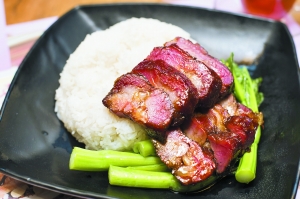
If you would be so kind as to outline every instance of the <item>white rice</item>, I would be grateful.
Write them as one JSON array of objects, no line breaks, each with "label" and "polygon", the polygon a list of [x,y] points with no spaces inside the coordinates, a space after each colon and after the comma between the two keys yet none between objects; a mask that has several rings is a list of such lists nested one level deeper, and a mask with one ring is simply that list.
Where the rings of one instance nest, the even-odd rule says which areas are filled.
[{"label": "white rice", "polygon": [[189,39],[190,35],[179,27],[152,19],[138,18],[132,18],[117,24],[104,31],[98,31],[86,36],[84,40],[69,58],[60,76],[60,87],[56,90],[55,101],[56,99],[55,110],[59,118],[78,141],[84,143],[87,149],[98,150],[104,149],[121,150],[130,150],[136,141],[147,139],[146,133],[142,127],[127,119],[117,117],[113,114],[102,104],[102,100],[107,94],[113,86],[114,80],[121,75],[128,72],[148,55],[155,46],[161,46],[167,41],[174,39],[177,35]]}]

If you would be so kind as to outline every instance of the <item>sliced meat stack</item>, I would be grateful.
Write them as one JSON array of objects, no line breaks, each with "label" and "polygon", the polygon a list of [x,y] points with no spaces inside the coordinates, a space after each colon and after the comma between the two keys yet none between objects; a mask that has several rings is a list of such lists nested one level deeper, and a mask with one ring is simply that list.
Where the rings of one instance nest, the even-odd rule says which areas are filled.
[{"label": "sliced meat stack", "polygon": [[197,89],[198,106],[208,108],[212,107],[217,101],[220,95],[221,85],[221,80],[219,76],[212,70],[208,68],[205,64],[195,59],[175,44],[168,46],[160,47],[156,47],[146,59],[153,60],[162,60],[164,61],[181,72],[187,77],[188,77]]},{"label": "sliced meat stack", "polygon": [[247,151],[254,140],[255,133],[259,125],[263,125],[263,117],[261,113],[254,113],[248,108],[237,102],[232,94],[204,113],[196,113],[182,125],[178,128],[168,130],[166,133],[166,143],[159,142],[158,140],[153,139],[157,154],[164,163],[172,170],[172,174],[183,184],[188,185],[203,181],[214,174],[222,176],[227,174],[238,159],[243,153]]},{"label": "sliced meat stack", "polygon": [[116,80],[112,89],[103,100],[103,104],[119,117],[129,118],[145,127],[153,141],[158,156],[172,171],[173,175],[183,184],[188,185],[203,181],[212,175],[222,175],[228,170],[237,157],[247,151],[254,140],[256,130],[263,122],[263,117],[261,113],[254,113],[248,108],[237,102],[231,92],[233,81],[232,75],[228,68],[215,58],[209,55],[203,47],[188,40],[178,37],[162,46],[154,48],[152,52],[129,73],[123,75]]},{"label": "sliced meat stack", "polygon": [[[153,88],[161,88],[167,95],[172,104],[174,110],[173,114],[169,114],[170,118],[166,119],[165,127],[160,124],[155,125],[150,121],[146,121],[151,113],[147,113],[153,108],[147,107],[147,104],[143,104],[143,109],[139,108],[138,110],[129,110],[115,105],[111,107],[113,103],[108,101],[113,98],[116,99],[113,95],[120,95],[116,88],[120,83],[117,81],[124,82],[119,79],[133,77],[135,76],[126,75],[125,77],[120,77],[115,83],[113,90],[103,100],[103,104],[113,112],[120,116],[129,118],[151,129],[156,126],[155,130],[160,131],[165,131],[166,128],[173,126],[178,126],[187,118],[189,118],[197,107],[204,108],[210,108],[225,95],[221,93],[222,85],[221,77],[228,74],[232,79],[232,73],[225,74],[221,73],[228,68],[224,65],[220,65],[225,68],[216,72],[204,63],[193,56],[186,50],[182,49],[180,46],[183,41],[190,44],[191,42],[182,38],[176,38],[173,43],[167,42],[164,46],[154,48],[147,58],[137,65],[130,73],[145,77]],[[127,94],[124,92],[128,91],[133,92],[132,89],[123,88],[122,95],[127,97],[128,100],[130,100],[129,96],[136,96],[131,93]],[[140,115],[147,116],[142,119],[135,117],[136,112]],[[164,110],[164,104],[156,104],[155,106]],[[215,60],[217,66],[221,64],[216,58]],[[141,91],[141,87],[136,87],[139,94]],[[130,107],[136,109],[135,105]],[[231,85],[226,89],[230,90]],[[174,42],[178,40],[180,42]]]},{"label": "sliced meat stack", "polygon": [[190,120],[186,121],[182,126],[182,129],[186,136],[198,143],[201,146],[209,147],[213,152],[216,163],[216,173],[223,173],[229,166],[231,162],[238,153],[243,154],[250,146],[253,142],[255,137],[255,133],[259,125],[262,125],[263,121],[263,115],[260,113],[254,113],[248,108],[237,102],[233,95],[231,95],[204,113],[195,113]]},{"label": "sliced meat stack", "polygon": [[231,92],[233,83],[233,77],[231,73],[228,68],[223,65],[220,61],[208,54],[208,52],[198,43],[194,43],[189,40],[179,37],[178,37],[173,40],[169,42],[166,43],[165,46],[170,46],[174,44],[175,44],[199,61],[203,62],[206,66],[216,72],[220,78],[222,83],[222,85],[220,93],[220,98],[222,98],[226,96]]}]

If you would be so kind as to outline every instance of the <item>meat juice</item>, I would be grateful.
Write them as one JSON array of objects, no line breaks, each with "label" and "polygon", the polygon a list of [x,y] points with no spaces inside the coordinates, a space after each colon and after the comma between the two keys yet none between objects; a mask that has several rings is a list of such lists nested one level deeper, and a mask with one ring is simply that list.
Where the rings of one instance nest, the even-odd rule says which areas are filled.
[{"label": "meat juice", "polygon": [[271,18],[277,20],[278,20],[285,16],[289,11],[292,7],[295,1],[296,0],[242,0],[242,3],[246,12],[250,14],[257,15],[263,17]]}]

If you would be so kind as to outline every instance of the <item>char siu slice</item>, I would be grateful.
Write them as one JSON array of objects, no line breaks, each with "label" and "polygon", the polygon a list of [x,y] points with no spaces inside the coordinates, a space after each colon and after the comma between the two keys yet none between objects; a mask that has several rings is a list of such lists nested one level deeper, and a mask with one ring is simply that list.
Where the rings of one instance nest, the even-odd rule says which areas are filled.
[{"label": "char siu slice", "polygon": [[199,101],[197,102],[199,107],[207,108],[211,107],[215,104],[218,99],[221,87],[221,81],[218,75],[212,70],[211,70],[205,65],[203,63],[196,60],[187,53],[181,49],[175,44],[163,47],[157,47],[153,49],[153,50],[147,58],[149,60],[162,60],[171,66],[175,68],[181,72],[188,77],[197,89],[198,97]]},{"label": "char siu slice", "polygon": [[178,129],[167,131],[166,136],[167,140],[165,144],[162,144],[156,140],[152,140],[156,149],[157,154],[160,158],[168,167],[172,169],[172,173],[182,184],[187,185],[196,183],[202,181],[206,179],[214,173],[215,169],[215,163],[211,152],[203,150],[198,144],[187,137]]},{"label": "char siu slice", "polygon": [[242,145],[241,144],[241,149],[243,150],[247,150],[251,145],[254,141],[256,130],[258,126],[258,123],[254,120],[251,118],[247,116],[233,116],[229,117],[225,124],[228,130],[233,133],[233,134],[238,135]]},{"label": "char siu slice", "polygon": [[233,77],[231,73],[227,67],[217,59],[208,54],[208,53],[200,44],[191,42],[191,41],[180,37],[176,37],[174,40],[170,41],[165,44],[167,46],[171,45],[175,43],[176,44],[182,49],[188,53],[193,57],[202,62],[208,67],[216,72],[220,78],[222,82],[222,87],[220,93],[220,98],[222,98],[228,95],[231,91],[231,90],[233,83]]},{"label": "char siu slice", "polygon": [[172,123],[172,126],[177,126],[181,124],[183,120],[191,116],[193,112],[198,101],[197,98],[197,91],[195,87],[192,83],[186,76],[176,69],[172,67],[165,62],[161,60],[154,60],[156,61],[148,60],[144,60],[137,65],[131,72],[137,74],[144,76],[154,87],[163,89],[169,96],[173,104],[175,110]]},{"label": "char siu slice", "polygon": [[135,74],[127,73],[127,74],[120,76],[115,82],[113,87],[108,94],[102,101],[104,105],[108,108],[114,113],[120,117],[124,117],[129,118],[138,123],[143,125],[156,131],[163,132],[169,127],[172,121],[174,110],[173,106],[167,93],[166,93],[161,89],[155,88],[150,84],[148,80],[141,76]]},{"label": "char siu slice", "polygon": [[225,122],[227,117],[229,116],[226,110],[221,106],[217,104],[213,108],[209,109],[206,113],[195,113],[189,120],[185,121],[183,125],[181,127],[184,133],[191,139],[195,141],[201,146],[203,146],[207,140],[207,136],[212,132],[221,131],[227,131],[226,127],[224,123]]},{"label": "char siu slice", "polygon": [[246,149],[251,146],[255,138],[255,134],[258,126],[263,124],[263,115],[261,112],[257,113],[255,113],[249,108],[243,105],[244,104],[237,103],[237,106],[236,113],[227,120],[225,124],[227,129],[232,132],[239,135],[242,140],[243,145],[243,149]]},{"label": "char siu slice", "polygon": [[259,125],[263,125],[263,114],[260,112],[256,113],[251,110],[251,109],[240,103],[236,101],[236,99],[233,94],[230,94],[230,95],[219,103],[229,114],[231,116],[244,116],[248,117],[253,120],[253,122],[258,124]]},{"label": "char siu slice", "polygon": [[237,152],[240,152],[241,148],[241,141],[239,135],[234,134],[229,131],[224,131],[226,132],[222,132],[212,133],[208,135],[208,138],[211,148],[213,151],[217,166],[216,171],[218,173],[223,173],[229,166],[231,162],[234,158]]},{"label": "char siu slice", "polygon": [[207,136],[211,147],[214,153],[214,156],[216,160],[217,166],[217,173],[221,173],[225,171],[228,166],[234,158],[237,153],[241,153],[242,154],[249,149],[255,138],[255,134],[258,127],[257,118],[253,119],[248,116],[235,115],[237,116],[229,116],[225,124],[227,131],[211,133]]},{"label": "char siu slice", "polygon": [[244,153],[250,146],[253,142],[258,125],[262,125],[263,121],[263,117],[261,113],[255,113],[243,105],[237,102],[232,94],[226,98],[205,113],[195,113],[191,120],[186,122],[182,126],[183,132],[191,139],[197,142],[200,146],[205,145],[209,142],[208,146],[212,149],[217,166],[216,171],[220,173],[224,172],[229,166],[233,159],[239,152]]}]

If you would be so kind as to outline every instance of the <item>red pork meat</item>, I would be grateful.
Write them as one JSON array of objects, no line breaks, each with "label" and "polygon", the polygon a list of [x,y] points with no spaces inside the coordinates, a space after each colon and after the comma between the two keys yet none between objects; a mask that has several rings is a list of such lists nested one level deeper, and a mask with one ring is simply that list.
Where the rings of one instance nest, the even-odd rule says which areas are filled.
[{"label": "red pork meat", "polygon": [[255,113],[243,105],[237,102],[233,95],[230,95],[225,99],[205,113],[195,113],[193,117],[183,125],[183,131],[186,135],[186,136],[195,141],[201,146],[210,146],[214,154],[217,165],[216,173],[222,173],[228,168],[235,155],[240,152],[242,153],[246,151],[254,141],[255,133],[259,125],[262,125],[263,121],[263,117],[261,113]]},{"label": "red pork meat", "polygon": [[231,90],[233,83],[233,77],[231,73],[227,67],[218,60],[210,55],[208,53],[199,43],[194,43],[189,40],[180,37],[176,37],[175,39],[166,43],[165,46],[169,46],[175,44],[192,56],[198,60],[202,62],[208,67],[217,73],[220,78],[222,82],[222,87],[220,93],[220,98],[222,98],[229,94]]},{"label": "red pork meat", "polygon": [[148,134],[152,139],[158,156],[172,171],[173,175],[184,185],[194,184],[204,180],[213,175],[223,176],[231,169],[238,157],[248,150],[254,140],[257,127],[263,124],[263,113],[255,113],[245,106],[237,102],[231,91],[233,80],[232,75],[225,65],[208,54],[206,50],[199,45],[185,39],[178,37],[161,47],[155,47],[148,57],[134,67],[131,72],[121,76],[116,80],[112,89],[102,101],[105,106],[118,116],[128,118],[146,127]]},{"label": "red pork meat", "polygon": [[194,111],[195,107],[198,102],[197,97],[197,90],[192,83],[186,76],[176,69],[172,67],[165,62],[161,60],[154,60],[156,61],[148,60],[144,60],[135,67],[131,72],[137,74],[144,76],[154,87],[158,88],[162,88],[169,96],[175,109],[173,119],[172,125],[177,126],[182,123],[184,119],[190,117],[191,113]]},{"label": "red pork meat", "polygon": [[213,154],[209,151],[207,151],[201,147],[194,141],[190,139],[182,133],[180,129],[176,129],[167,131],[167,140],[165,144],[163,144],[156,140],[152,140],[156,149],[157,154],[164,163],[172,170],[172,174],[182,183],[186,185],[193,184],[202,181],[206,179],[214,173],[215,169],[215,163],[213,158]]},{"label": "red pork meat", "polygon": [[152,60],[163,60],[171,66],[182,72],[182,73],[188,77],[197,89],[198,93],[198,106],[206,108],[212,107],[216,103],[219,98],[220,91],[221,87],[221,81],[218,75],[214,71],[210,69],[205,65],[203,63],[196,60],[187,53],[180,48],[176,44],[172,44],[164,47],[158,47],[154,48],[150,55],[145,59]]},{"label": "red pork meat", "polygon": [[174,109],[171,101],[167,93],[162,90],[163,89],[153,87],[148,80],[141,76],[136,74],[128,73],[120,77],[115,81],[114,86],[108,94],[103,100],[103,104],[107,107],[114,113],[120,117],[124,117],[129,118],[138,123],[143,125],[148,128],[164,133],[170,125],[173,119]]}]

